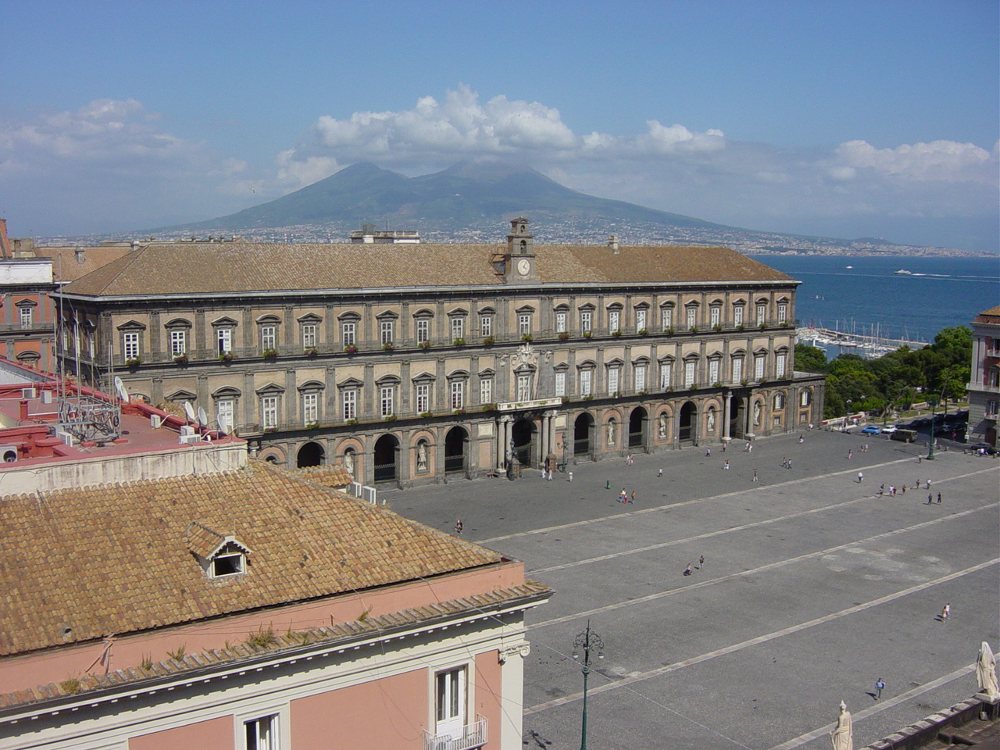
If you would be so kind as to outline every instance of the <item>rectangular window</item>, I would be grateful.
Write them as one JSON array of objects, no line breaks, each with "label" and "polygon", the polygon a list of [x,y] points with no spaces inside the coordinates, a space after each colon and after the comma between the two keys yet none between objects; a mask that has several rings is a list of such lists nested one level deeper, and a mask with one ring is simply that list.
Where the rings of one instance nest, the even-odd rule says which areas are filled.
[{"label": "rectangular window", "polygon": [[563,370],[555,373],[555,397],[561,397],[566,395],[566,374]]},{"label": "rectangular window", "polygon": [[382,386],[380,389],[380,415],[383,417],[394,416],[394,386]]},{"label": "rectangular window", "polygon": [[787,322],[787,303],[779,303],[777,306],[777,318],[779,323],[783,323]]},{"label": "rectangular window", "polygon": [[451,320],[451,334],[453,340],[460,339],[464,339],[464,318],[460,317],[453,317]]},{"label": "rectangular window", "polygon": [[479,315],[480,331],[480,336],[485,337],[492,336],[492,315]]},{"label": "rectangular window", "polygon": [[19,308],[20,326],[23,328],[31,328],[33,324],[33,308],[29,306],[24,306]]},{"label": "rectangular window", "polygon": [[527,401],[531,399],[531,378],[530,374],[518,374],[517,379],[517,396],[516,400],[519,402]]},{"label": "rectangular window", "polygon": [[734,325],[739,326],[744,325],[744,309],[745,309],[743,305],[736,305],[733,310],[734,314]]},{"label": "rectangular window", "polygon": [[721,309],[718,305],[714,305],[710,307],[710,325],[714,327],[721,325]]},{"label": "rectangular window", "polygon": [[464,667],[440,673],[436,676],[436,707],[435,714],[437,735],[448,734],[458,736],[465,724],[465,690],[466,676]]},{"label": "rectangular window", "polygon": [[758,304],[756,307],[756,325],[761,326],[765,325],[766,305],[764,304]]},{"label": "rectangular window", "polygon": [[342,334],[342,342],[345,347],[356,345],[356,322],[352,321],[344,321],[341,326]]},{"label": "rectangular window", "polygon": [[127,332],[123,334],[123,353],[125,361],[126,360],[139,358],[139,334],[136,332]]},{"label": "rectangular window", "polygon": [[344,420],[357,419],[357,390],[352,389],[342,391],[341,397],[342,407],[342,416]]},{"label": "rectangular window", "polygon": [[581,327],[581,331],[586,333],[592,331],[592,311],[586,310],[580,312]]},{"label": "rectangular window", "polygon": [[669,307],[661,308],[661,328],[665,331],[673,327],[673,309]]},{"label": "rectangular window", "polygon": [[216,401],[217,423],[220,430],[226,433],[231,433],[234,424],[235,402],[233,399],[220,399]]},{"label": "rectangular window", "polygon": [[610,333],[614,333],[620,331],[620,312],[616,310],[610,310],[608,313],[608,329]]},{"label": "rectangular window", "polygon": [[429,342],[430,338],[430,320],[427,318],[418,318],[416,321],[416,340],[418,344],[422,343]]},{"label": "rectangular window", "polygon": [[493,382],[492,378],[487,377],[480,380],[480,404],[488,404],[493,403]]},{"label": "rectangular window", "polygon": [[581,370],[579,375],[580,381],[580,396],[589,396],[592,392],[592,370]]},{"label": "rectangular window", "polygon": [[634,366],[634,388],[636,393],[640,393],[646,390],[646,364],[639,364]]},{"label": "rectangular window", "polygon": [[272,350],[276,349],[276,327],[271,325],[267,325],[265,326],[261,326],[260,333],[260,340],[261,350]]},{"label": "rectangular window", "polygon": [[732,361],[732,382],[737,383],[743,381],[743,366],[744,360],[742,356],[738,357],[734,357]]},{"label": "rectangular window", "polygon": [[720,371],[720,359],[709,359],[709,383],[713,384],[720,381],[719,373]]},{"label": "rectangular window", "polygon": [[776,353],[775,366],[775,374],[777,378],[782,378],[785,376],[786,360],[786,353],[782,352]]},{"label": "rectangular window", "polygon": [[609,395],[616,395],[619,391],[619,383],[620,369],[617,367],[608,368],[607,375],[607,389]]},{"label": "rectangular window", "polygon": [[278,715],[271,715],[244,722],[246,750],[279,750]]},{"label": "rectangular window", "polygon": [[690,329],[696,327],[696,322],[697,308],[693,306],[686,307],[686,315],[687,327]]},{"label": "rectangular window", "polygon": [[764,378],[765,359],[765,355],[756,355],[754,359],[754,378],[759,381]]},{"label": "rectangular window", "polygon": [[317,334],[317,328],[316,324],[302,324],[302,344],[304,349],[316,348],[318,339]]},{"label": "rectangular window", "polygon": [[182,355],[186,353],[186,346],[187,332],[182,329],[175,329],[170,331],[170,352],[172,356]]},{"label": "rectangular window", "polygon": [[220,355],[227,354],[232,352],[232,328],[219,328],[217,331],[217,342],[218,352]]},{"label": "rectangular window", "polygon": [[527,313],[518,314],[518,330],[520,335],[531,335],[531,315]]},{"label": "rectangular window", "polygon": [[415,388],[416,411],[420,414],[426,413],[430,411],[430,383],[418,383]]},{"label": "rectangular window", "polygon": [[638,309],[635,311],[636,323],[636,330],[639,331],[645,330],[647,327],[647,309]]},{"label": "rectangular window", "polygon": [[279,400],[277,396],[265,396],[261,398],[261,425],[263,429],[271,429],[278,427],[278,402]]},{"label": "rectangular window", "polygon": [[555,317],[555,329],[557,333],[562,333],[567,331],[567,316],[565,311],[557,311]]},{"label": "rectangular window", "polygon": [[672,387],[672,362],[660,362],[660,389],[665,390]]},{"label": "rectangular window", "polygon": [[394,320],[389,319],[379,321],[380,329],[380,342],[383,346],[387,344],[392,344],[394,339]]},{"label": "rectangular window", "polygon": [[464,409],[465,380],[454,380],[450,382],[450,402],[452,410]]},{"label": "rectangular window", "polygon": [[309,424],[319,422],[319,394],[314,391],[309,393],[304,393],[302,397],[302,411],[304,424]]},{"label": "rectangular window", "polygon": [[684,363],[684,384],[685,388],[689,388],[693,386],[695,382],[696,368],[696,360],[689,360]]}]

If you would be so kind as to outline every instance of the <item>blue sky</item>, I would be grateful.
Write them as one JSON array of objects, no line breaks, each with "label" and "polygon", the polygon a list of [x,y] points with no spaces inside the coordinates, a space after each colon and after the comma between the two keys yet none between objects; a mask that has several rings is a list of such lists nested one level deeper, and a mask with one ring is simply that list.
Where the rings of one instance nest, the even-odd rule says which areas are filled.
[{"label": "blue sky", "polygon": [[876,236],[899,242],[999,250],[1000,18],[996,1],[911,2],[505,2],[65,2],[0,0],[4,32],[0,55],[0,208],[14,236],[121,231],[210,218],[278,197],[362,159],[411,175],[435,171],[465,158],[507,159],[527,164],[578,190],[737,226],[843,237]]}]

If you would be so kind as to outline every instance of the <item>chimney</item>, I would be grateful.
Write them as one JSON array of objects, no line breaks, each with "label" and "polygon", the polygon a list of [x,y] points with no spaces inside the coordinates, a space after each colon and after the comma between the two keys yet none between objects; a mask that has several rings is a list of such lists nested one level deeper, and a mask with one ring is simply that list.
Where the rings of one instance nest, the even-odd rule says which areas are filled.
[{"label": "chimney", "polygon": [[610,235],[608,241],[608,246],[612,251],[614,255],[619,255],[619,244],[618,239],[616,235]]},{"label": "chimney", "polygon": [[27,421],[29,416],[29,401],[26,399],[21,399],[19,403],[19,420],[23,422]]},{"label": "chimney", "polygon": [[7,232],[7,224],[5,218],[0,218],[0,257],[7,258],[12,257]]},{"label": "chimney", "polygon": [[83,248],[77,245],[74,252],[75,254],[75,259],[78,264],[82,264],[85,263],[85,252]]}]

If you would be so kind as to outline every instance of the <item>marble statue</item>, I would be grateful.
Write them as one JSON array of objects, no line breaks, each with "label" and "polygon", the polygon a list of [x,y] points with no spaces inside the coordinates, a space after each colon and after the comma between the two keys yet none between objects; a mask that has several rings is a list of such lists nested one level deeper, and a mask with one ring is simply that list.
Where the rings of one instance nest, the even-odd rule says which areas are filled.
[{"label": "marble statue", "polygon": [[760,402],[755,402],[753,406],[753,424],[756,426],[760,426],[761,410]]},{"label": "marble statue", "polygon": [[615,420],[609,420],[607,427],[607,442],[609,447],[613,447],[615,444]]},{"label": "marble statue", "polygon": [[660,413],[658,420],[658,436],[661,438],[665,438],[667,429],[667,419],[665,413]]},{"label": "marble statue", "polygon": [[976,671],[977,679],[981,692],[986,694],[990,700],[995,700],[1000,699],[1000,687],[998,687],[998,682],[995,665],[995,659],[988,642],[982,641],[980,650],[976,666]]},{"label": "marble statue", "polygon": [[832,746],[833,750],[853,750],[852,721],[851,713],[848,711],[845,703],[841,700],[839,713],[836,725],[831,735]]},{"label": "marble statue", "polygon": [[349,450],[344,453],[344,467],[349,474],[353,477],[355,468],[354,457],[354,451]]},{"label": "marble statue", "polygon": [[715,429],[716,420],[715,413],[715,409],[709,409],[707,417],[707,429],[709,433],[714,433]]},{"label": "marble statue", "polygon": [[427,471],[427,454],[425,442],[419,442],[417,449],[417,471]]}]

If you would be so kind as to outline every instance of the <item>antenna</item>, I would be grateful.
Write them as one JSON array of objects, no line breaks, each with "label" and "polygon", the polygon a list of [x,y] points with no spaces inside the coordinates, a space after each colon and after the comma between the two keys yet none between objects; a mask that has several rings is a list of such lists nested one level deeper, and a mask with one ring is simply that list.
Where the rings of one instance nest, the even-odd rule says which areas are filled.
[{"label": "antenna", "polygon": [[184,410],[188,421],[195,421],[196,418],[195,411],[190,401],[184,401]]},{"label": "antenna", "polygon": [[217,411],[215,415],[216,421],[218,428],[219,433],[224,435],[228,433],[229,427],[228,420],[224,419],[221,413]]},{"label": "antenna", "polygon": [[206,411],[203,407],[199,407],[197,411],[197,418],[199,423],[201,427],[208,427],[208,419]]},{"label": "antenna", "polygon": [[120,376],[115,376],[113,381],[116,392],[120,400],[125,403],[129,403],[130,399],[129,393]]}]

